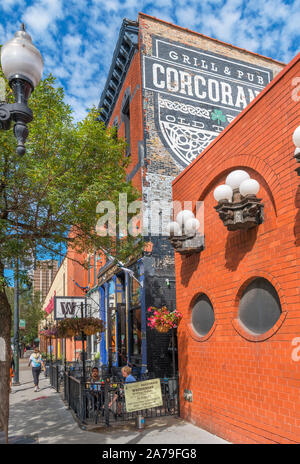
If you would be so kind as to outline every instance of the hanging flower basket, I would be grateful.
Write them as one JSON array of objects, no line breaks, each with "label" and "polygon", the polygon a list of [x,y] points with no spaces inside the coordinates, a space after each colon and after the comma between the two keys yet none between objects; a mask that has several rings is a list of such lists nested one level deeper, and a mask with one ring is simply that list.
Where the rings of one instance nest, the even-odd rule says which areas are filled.
[{"label": "hanging flower basket", "polygon": [[163,333],[167,333],[169,331],[171,327],[167,326],[160,325],[156,325],[155,328],[158,332]]},{"label": "hanging flower basket", "polygon": [[179,323],[182,318],[182,314],[176,310],[172,312],[169,311],[165,305],[161,308],[149,307],[148,312],[152,314],[148,318],[148,325],[151,329],[155,329],[161,333],[166,333],[172,328],[177,328]]},{"label": "hanging flower basket", "polygon": [[92,335],[104,331],[104,325],[102,319],[94,318],[90,318],[69,318],[59,321],[58,326],[58,330],[59,336],[63,338],[67,338],[80,335],[82,331],[87,335]]},{"label": "hanging flower basket", "polygon": [[52,328],[48,329],[44,329],[39,332],[41,336],[42,335],[43,335],[48,338],[55,339],[57,336],[58,338],[58,332],[56,328]]},{"label": "hanging flower basket", "polygon": [[[76,334],[76,333],[73,329],[69,328],[70,329],[66,329],[65,334],[65,338],[71,338],[75,336]],[[64,338],[63,336],[62,338]]]}]

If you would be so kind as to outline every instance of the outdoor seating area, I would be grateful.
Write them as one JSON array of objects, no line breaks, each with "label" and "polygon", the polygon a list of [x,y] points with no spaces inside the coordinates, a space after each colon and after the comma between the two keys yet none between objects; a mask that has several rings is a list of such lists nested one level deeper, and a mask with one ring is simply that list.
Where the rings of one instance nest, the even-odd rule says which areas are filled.
[{"label": "outdoor seating area", "polygon": [[[107,366],[103,366],[99,370],[99,381],[95,382],[90,382],[90,376],[93,363],[87,363],[85,371],[85,379],[83,378],[82,363],[73,363],[64,364],[58,363],[51,364],[49,370],[50,384],[57,392],[62,394],[64,400],[68,406],[76,415],[80,423],[90,425],[95,424],[107,426],[123,422],[134,421],[138,415],[148,418],[160,417],[174,415],[179,415],[178,378],[160,378],[163,405],[158,407],[130,413],[126,411],[124,388],[124,383],[120,378],[116,369],[109,373]],[[154,377],[151,373],[142,375],[137,378],[138,381],[154,379]]]}]

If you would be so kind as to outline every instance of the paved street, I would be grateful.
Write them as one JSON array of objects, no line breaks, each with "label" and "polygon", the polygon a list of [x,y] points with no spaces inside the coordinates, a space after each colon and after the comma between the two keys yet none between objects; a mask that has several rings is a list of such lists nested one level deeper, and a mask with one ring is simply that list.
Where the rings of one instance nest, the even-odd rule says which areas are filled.
[{"label": "paved street", "polygon": [[[31,369],[27,367],[28,359],[20,359],[20,379],[21,385],[13,388],[13,392],[10,397],[9,443],[68,444],[177,444],[224,444],[228,442],[182,420],[175,418],[160,418],[152,423],[146,422],[146,428],[142,431],[137,431],[134,427],[129,427],[97,431],[87,431],[80,429],[72,414],[66,407],[60,395],[49,386],[49,380],[41,373],[40,392],[34,392]],[[0,443],[4,438],[0,437]]]}]

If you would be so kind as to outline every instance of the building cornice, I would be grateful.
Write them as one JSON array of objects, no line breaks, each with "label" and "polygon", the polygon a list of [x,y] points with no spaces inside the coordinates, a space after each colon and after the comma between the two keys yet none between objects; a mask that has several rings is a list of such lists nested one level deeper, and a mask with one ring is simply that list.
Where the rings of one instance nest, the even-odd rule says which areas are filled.
[{"label": "building cornice", "polygon": [[104,122],[107,126],[118,98],[120,90],[122,86],[133,57],[138,45],[138,22],[124,18],[120,31],[118,40],[115,49],[110,68],[104,89],[101,95],[100,102],[98,107],[100,111],[100,120]]}]

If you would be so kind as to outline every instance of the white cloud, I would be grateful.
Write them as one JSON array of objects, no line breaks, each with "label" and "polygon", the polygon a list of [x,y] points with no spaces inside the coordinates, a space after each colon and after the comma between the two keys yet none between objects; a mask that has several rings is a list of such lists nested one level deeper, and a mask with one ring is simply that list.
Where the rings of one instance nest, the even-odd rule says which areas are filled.
[{"label": "white cloud", "polygon": [[32,5],[28,7],[23,16],[23,20],[34,33],[40,34],[46,32],[50,26],[55,26],[55,21],[58,19],[63,17],[62,6],[62,0],[39,0]]},{"label": "white cloud", "polygon": [[104,86],[123,18],[137,20],[139,11],[252,51],[283,61],[288,62],[297,52],[295,44],[300,42],[300,0],[294,0],[288,4],[286,0],[265,0],[261,2],[256,0],[163,0],[12,0],[0,0],[0,43],[10,39],[18,28],[22,18],[28,30],[43,56],[45,64],[45,75],[51,71],[57,78],[57,85],[63,85],[66,93],[66,101],[71,104],[75,112],[77,120],[85,115],[85,109],[93,104],[97,106]]}]

